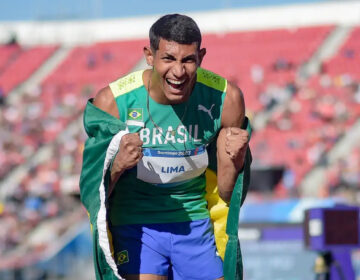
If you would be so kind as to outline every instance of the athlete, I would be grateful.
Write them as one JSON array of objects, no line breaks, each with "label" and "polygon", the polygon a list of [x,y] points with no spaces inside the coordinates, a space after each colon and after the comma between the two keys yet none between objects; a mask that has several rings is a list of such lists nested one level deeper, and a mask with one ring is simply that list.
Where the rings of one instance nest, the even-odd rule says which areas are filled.
[{"label": "athlete", "polygon": [[245,117],[245,107],[242,93],[238,87],[219,76],[200,67],[207,50],[201,47],[201,33],[195,21],[186,15],[172,14],[163,16],[154,23],[149,31],[150,45],[143,48],[144,53],[149,69],[129,74],[112,83],[97,94],[93,102],[96,107],[125,123],[127,127],[121,137],[118,148],[109,168],[109,186],[105,200],[109,211],[107,215],[114,246],[114,257],[119,275],[128,279],[163,280],[171,278],[176,279],[200,279],[205,280],[224,279],[223,264],[216,249],[213,231],[205,198],[206,179],[204,174],[209,162],[207,147],[215,141],[217,149],[217,184],[220,197],[229,204],[237,178],[244,165],[245,155],[248,148],[249,134],[247,130],[242,128]]}]

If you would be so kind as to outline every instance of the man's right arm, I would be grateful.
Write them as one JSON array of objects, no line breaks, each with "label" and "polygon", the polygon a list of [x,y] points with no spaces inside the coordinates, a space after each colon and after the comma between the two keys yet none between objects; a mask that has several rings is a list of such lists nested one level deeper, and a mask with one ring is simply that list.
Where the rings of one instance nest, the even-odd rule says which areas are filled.
[{"label": "man's right arm", "polygon": [[[111,172],[111,176],[108,194],[110,195],[115,185],[122,173],[126,170],[131,168],[135,166],[142,157],[142,147],[141,149],[143,143],[140,139],[138,133],[130,133],[123,136],[120,142],[119,150],[113,162]],[[114,98],[111,90],[109,86],[99,91],[94,100],[93,105],[115,117],[120,118],[116,102]]]}]

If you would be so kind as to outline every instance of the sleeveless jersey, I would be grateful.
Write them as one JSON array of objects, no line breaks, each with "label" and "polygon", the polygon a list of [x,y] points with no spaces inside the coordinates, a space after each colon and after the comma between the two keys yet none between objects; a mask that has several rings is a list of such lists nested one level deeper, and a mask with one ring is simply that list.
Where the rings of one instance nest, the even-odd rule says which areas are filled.
[{"label": "sleeveless jersey", "polygon": [[207,146],[215,137],[220,128],[222,110],[228,82],[223,78],[209,71],[199,68],[197,72],[197,80],[189,99],[184,103],[172,105],[159,104],[150,97],[143,82],[143,74],[144,70],[132,73],[110,84],[111,89],[117,104],[121,121],[125,122],[130,132],[138,132],[143,143],[143,158],[135,167],[123,173],[117,183],[109,200],[110,208],[109,212],[112,225],[179,222],[196,220],[209,217],[205,195],[206,180],[204,174],[208,164]]}]

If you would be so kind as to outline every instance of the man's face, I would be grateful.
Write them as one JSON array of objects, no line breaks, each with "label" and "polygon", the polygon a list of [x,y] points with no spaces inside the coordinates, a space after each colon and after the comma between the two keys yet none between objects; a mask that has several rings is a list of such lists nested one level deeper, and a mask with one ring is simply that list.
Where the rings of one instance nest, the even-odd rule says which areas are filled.
[{"label": "man's face", "polygon": [[186,101],[190,95],[196,79],[196,72],[205,54],[205,49],[199,50],[196,43],[188,44],[180,44],[173,41],[168,41],[160,38],[159,49],[155,51],[151,50],[151,55],[147,57],[148,63],[154,67],[154,77],[157,84],[157,89],[156,93],[161,101],[168,104],[174,104]]}]

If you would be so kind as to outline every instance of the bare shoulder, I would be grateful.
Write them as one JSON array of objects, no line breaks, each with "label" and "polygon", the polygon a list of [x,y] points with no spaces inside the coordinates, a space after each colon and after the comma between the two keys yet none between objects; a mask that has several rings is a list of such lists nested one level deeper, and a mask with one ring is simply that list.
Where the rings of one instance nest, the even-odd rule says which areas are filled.
[{"label": "bare shoulder", "polygon": [[232,83],[228,82],[226,94],[222,113],[221,124],[222,127],[241,127],[245,117],[245,106],[244,97],[242,92],[239,87]]},{"label": "bare shoulder", "polygon": [[119,118],[119,114],[115,99],[111,90],[109,86],[107,86],[99,91],[96,96],[93,102],[94,105],[100,109],[112,115],[117,118]]}]

